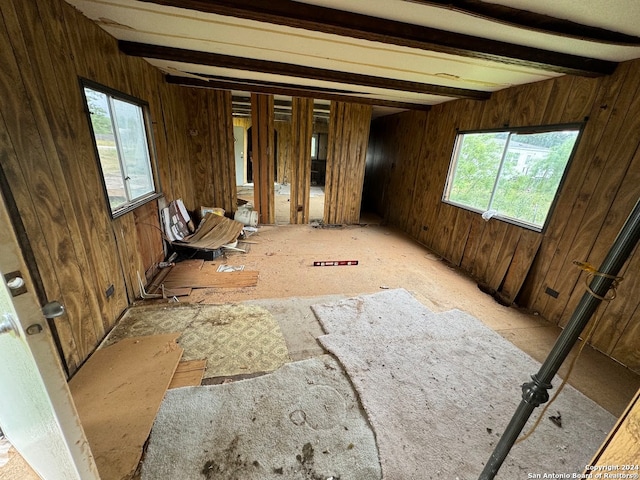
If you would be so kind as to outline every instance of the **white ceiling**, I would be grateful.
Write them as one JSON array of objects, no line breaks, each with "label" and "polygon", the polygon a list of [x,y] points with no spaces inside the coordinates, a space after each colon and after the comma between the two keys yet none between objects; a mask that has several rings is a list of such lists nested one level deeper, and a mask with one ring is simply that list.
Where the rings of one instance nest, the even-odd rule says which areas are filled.
[{"label": "white ceiling", "polygon": [[[119,40],[291,64],[348,73],[488,92],[496,91],[510,86],[544,80],[561,74],[547,69],[492,61],[308,30],[132,0],[66,0]],[[302,2],[327,7],[504,42],[562,53],[618,62],[640,57],[640,46],[616,45],[576,39],[517,27],[448,9],[423,4],[416,0],[306,0]],[[454,96],[419,93],[403,89],[393,89],[262,72],[181,62],[177,59],[146,58],[151,63],[170,75],[206,79],[207,75],[245,81],[263,82],[346,91],[357,97],[423,105],[431,105],[451,100]],[[495,0],[491,2],[640,37],[640,0]],[[387,113],[398,109],[386,108],[376,111]]]}]

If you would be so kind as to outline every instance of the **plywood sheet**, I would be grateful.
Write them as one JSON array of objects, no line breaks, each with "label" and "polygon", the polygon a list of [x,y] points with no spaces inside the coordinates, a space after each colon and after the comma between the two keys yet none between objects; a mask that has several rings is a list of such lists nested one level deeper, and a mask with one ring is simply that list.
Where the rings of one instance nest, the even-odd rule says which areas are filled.
[{"label": "plywood sheet", "polygon": [[78,413],[97,465],[102,480],[115,480],[128,479],[135,472],[158,409],[184,351],[176,343],[179,333],[166,334],[125,339],[115,344],[96,351],[71,380],[69,385]]},{"label": "plywood sheet", "polygon": [[166,289],[185,288],[189,287],[194,288],[239,288],[257,286],[259,272],[255,271],[220,272],[204,270],[179,270],[174,272],[170,272],[165,279],[164,284]]},{"label": "plywood sheet", "polygon": [[206,367],[206,360],[193,360],[189,361],[183,361],[179,363],[174,374],[168,389],[190,386],[197,386],[201,385],[202,380]]}]

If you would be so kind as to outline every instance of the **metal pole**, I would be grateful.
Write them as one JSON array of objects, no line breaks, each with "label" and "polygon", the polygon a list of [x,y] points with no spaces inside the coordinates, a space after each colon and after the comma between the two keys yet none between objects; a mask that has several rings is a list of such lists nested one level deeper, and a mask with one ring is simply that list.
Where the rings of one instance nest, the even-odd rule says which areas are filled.
[{"label": "metal pole", "polygon": [[614,280],[640,239],[640,198],[619,233],[598,271],[609,277],[595,276],[589,285],[594,295],[586,290],[569,321],[537,374],[531,376],[532,380],[522,385],[522,400],[480,476],[478,480],[490,480],[494,478],[535,408],[549,400],[548,389],[552,388],[551,381],[577,341],[580,335],[601,302],[601,298],[607,294]]}]

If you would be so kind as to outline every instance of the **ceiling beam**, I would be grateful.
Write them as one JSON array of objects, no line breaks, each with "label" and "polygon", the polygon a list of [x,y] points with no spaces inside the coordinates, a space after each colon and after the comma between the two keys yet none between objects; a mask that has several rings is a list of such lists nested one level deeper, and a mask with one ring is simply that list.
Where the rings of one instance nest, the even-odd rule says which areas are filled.
[{"label": "ceiling beam", "polygon": [[619,32],[583,24],[547,15],[480,0],[404,0],[413,3],[417,3],[442,8],[511,26],[535,31],[593,42],[620,45],[636,46],[640,45],[640,37],[629,35]]},{"label": "ceiling beam", "polygon": [[324,81],[402,91],[450,97],[484,100],[490,98],[490,92],[451,87],[352,73],[310,67],[286,63],[197,51],[154,45],[122,41],[118,41],[120,50],[125,54],[133,56],[194,64],[265,73]]},{"label": "ceiling beam", "polygon": [[564,74],[571,74],[585,76],[595,76],[612,73],[618,63],[598,59],[561,53],[519,45],[412,24],[288,0],[142,0],[150,3],[282,25],[344,36],[461,56],[544,70]]},{"label": "ceiling beam", "polygon": [[263,85],[249,81],[245,83],[224,81],[222,80],[206,80],[198,78],[172,75],[165,75],[166,83],[192,87],[208,88],[220,90],[232,90],[277,95],[285,95],[293,97],[313,98],[318,99],[388,107],[411,110],[427,111],[431,109],[430,105],[394,101],[356,96],[335,94],[327,93],[313,89],[307,89],[302,86],[285,86],[275,87],[268,85]]}]

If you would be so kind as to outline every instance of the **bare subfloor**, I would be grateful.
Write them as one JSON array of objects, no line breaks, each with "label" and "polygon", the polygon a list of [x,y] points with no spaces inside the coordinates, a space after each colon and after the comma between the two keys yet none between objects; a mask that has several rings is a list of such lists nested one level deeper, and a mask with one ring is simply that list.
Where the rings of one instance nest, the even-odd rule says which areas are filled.
[{"label": "bare subfloor", "polygon": [[[308,306],[318,301],[308,297],[328,296],[337,297],[377,292],[385,288],[405,288],[431,310],[438,312],[456,308],[468,312],[539,361],[543,362],[561,330],[538,316],[502,306],[478,289],[474,281],[401,232],[380,225],[373,219],[362,219],[363,225],[337,228],[316,228],[306,225],[263,226],[250,240],[255,242],[246,254],[234,253],[216,261],[233,265],[245,265],[246,269],[260,271],[259,281],[256,287],[237,289],[197,289],[186,301],[205,303],[221,303],[263,299],[302,297],[288,300],[299,309],[297,315],[282,315],[279,319],[293,359],[297,360],[323,352],[314,339],[322,332]],[[594,349],[586,347],[568,382],[618,417],[640,386],[640,377]],[[358,260],[357,266],[313,267],[313,261]],[[522,372],[523,383],[535,372]],[[566,372],[566,364],[559,374]]]}]

